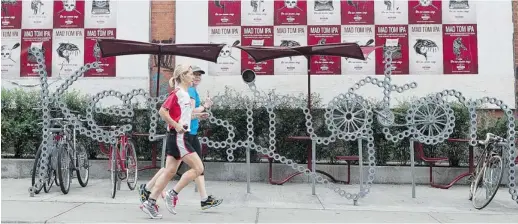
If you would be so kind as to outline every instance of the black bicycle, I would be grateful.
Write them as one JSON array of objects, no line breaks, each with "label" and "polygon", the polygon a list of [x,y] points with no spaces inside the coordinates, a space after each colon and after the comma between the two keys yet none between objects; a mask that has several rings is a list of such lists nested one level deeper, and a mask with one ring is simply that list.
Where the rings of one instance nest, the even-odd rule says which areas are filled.
[{"label": "black bicycle", "polygon": [[[52,140],[48,145],[47,154],[48,152],[47,168],[46,172],[42,172],[41,167],[42,160],[41,157],[43,152],[41,143],[36,154],[32,172],[32,186],[35,186],[36,178],[40,174],[44,181],[34,193],[37,194],[43,189],[48,194],[54,182],[64,194],[68,194],[73,173],[75,171],[79,184],[83,187],[87,186],[89,178],[89,164],[88,155],[84,146],[76,141],[76,130],[74,125],[68,120],[64,118],[50,118],[51,127],[48,131],[52,134]],[[79,118],[82,122],[87,120]],[[32,108],[36,110],[41,108]],[[41,121],[39,125],[44,124]]]},{"label": "black bicycle", "polygon": [[503,175],[503,171],[504,163],[502,157],[503,150],[506,146],[506,139],[488,132],[485,140],[478,141],[478,145],[482,146],[483,151],[478,159],[476,168],[472,175],[472,179],[469,196],[469,200],[471,200],[474,207],[479,210],[484,208],[489,204],[496,194],[499,188]]}]

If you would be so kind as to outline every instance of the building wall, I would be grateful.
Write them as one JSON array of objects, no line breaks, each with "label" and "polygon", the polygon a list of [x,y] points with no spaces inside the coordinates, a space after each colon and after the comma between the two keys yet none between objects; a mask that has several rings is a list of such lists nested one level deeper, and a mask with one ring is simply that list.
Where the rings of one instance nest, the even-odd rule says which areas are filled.
[{"label": "building wall", "polygon": [[[170,44],[175,42],[175,31],[176,33],[175,21],[176,1],[151,1],[151,42]],[[175,64],[174,56],[162,56],[160,59],[160,75],[158,81],[160,90],[159,95],[165,94],[169,90],[168,85],[168,81],[172,74]],[[150,61],[151,68],[150,71],[150,76],[149,89],[152,95],[156,97],[157,89],[157,82],[156,78],[158,69],[158,56],[151,56]]]},{"label": "building wall", "polygon": [[[149,55],[134,55],[132,56],[122,56],[116,58],[116,77],[108,77],[80,78],[69,88],[81,91],[83,93],[92,95],[105,90],[116,90],[125,93],[135,89],[141,89],[149,90]],[[140,0],[136,1],[117,1],[117,38],[146,42],[150,42],[150,0]],[[20,78],[10,79],[2,78],[2,87],[7,88],[16,88],[20,86],[10,83],[15,82],[24,85],[39,84],[39,78]],[[120,100],[114,97],[103,99],[98,103],[101,105],[106,105],[121,104]],[[64,80],[60,80],[49,86],[51,91],[57,88]],[[39,86],[34,87],[24,87],[22,88],[39,90]],[[49,83],[53,82],[52,78]]]},{"label": "building wall", "polygon": [[[497,97],[514,108],[516,92],[514,70],[518,65],[518,46],[518,1],[477,1],[479,56],[479,68],[480,74],[467,76],[425,75],[393,76],[393,83],[400,84],[416,81],[419,85],[417,89],[406,93],[393,95],[394,102],[416,96],[420,96],[445,89],[456,89],[462,91],[466,97],[475,98],[486,96]],[[208,28],[207,19],[208,5],[207,0],[185,1],[160,1],[139,0],[135,1],[118,1],[117,38],[149,42],[208,43]],[[156,73],[155,58],[143,55],[117,57],[117,76],[112,78],[80,78],[71,88],[89,94],[95,94],[101,91],[110,89],[127,92],[133,89],[142,88],[153,93],[156,91],[152,75]],[[344,76],[312,76],[312,91],[319,93],[326,103],[338,93],[346,91],[353,83],[365,76],[357,75],[346,75]],[[279,76],[257,77],[257,87],[263,90],[274,89],[278,92],[295,94],[306,93],[307,79],[305,75],[298,76]],[[203,98],[209,91],[211,96],[223,91],[228,86],[249,93],[239,76],[209,76],[205,77],[199,89]],[[161,81],[167,80],[171,73],[169,67],[178,63],[187,62],[200,65],[204,69],[208,68],[207,62],[182,57],[162,59],[167,62],[161,72]],[[2,78],[2,87],[13,88],[17,86],[5,81],[12,81],[23,84],[39,84],[38,78],[8,79]],[[382,88],[366,87],[360,93],[365,96],[379,99],[382,95]],[[101,105],[121,104],[118,99],[102,99]],[[50,86],[54,90],[62,81]],[[167,90],[161,88],[162,93]]]},{"label": "building wall", "polygon": [[[412,81],[418,82],[418,88],[401,94],[397,93],[393,94],[393,103],[413,97],[419,97],[446,89],[455,89],[461,91],[467,98],[495,97],[502,100],[511,107],[515,108],[514,72],[515,62],[513,56],[513,22],[511,6],[511,1],[477,1],[476,11],[477,10],[479,65],[479,75],[401,75],[392,77],[393,83],[401,85]],[[177,1],[176,43],[208,43],[208,0],[199,0],[197,1]],[[341,76],[311,76],[311,90],[318,93],[326,103],[339,93],[346,91],[357,81],[367,76],[350,74]],[[297,94],[307,92],[307,81],[306,74],[301,75],[285,75],[263,76],[258,77],[256,81],[257,87],[264,90],[276,88],[276,92]],[[207,90],[213,95],[224,90],[226,85],[249,93],[238,74],[231,76],[212,76],[208,75],[202,83],[200,94],[205,95]],[[365,86],[359,93],[367,97],[381,99],[384,90],[373,86]],[[175,62],[180,63],[186,62],[196,64],[207,70],[208,62],[182,57],[177,57]],[[196,13],[191,12],[192,8],[196,8]]]},{"label": "building wall", "polygon": [[513,36],[514,42],[514,54],[515,74],[515,97],[516,107],[518,107],[518,1],[512,1],[513,13],[514,32]]}]

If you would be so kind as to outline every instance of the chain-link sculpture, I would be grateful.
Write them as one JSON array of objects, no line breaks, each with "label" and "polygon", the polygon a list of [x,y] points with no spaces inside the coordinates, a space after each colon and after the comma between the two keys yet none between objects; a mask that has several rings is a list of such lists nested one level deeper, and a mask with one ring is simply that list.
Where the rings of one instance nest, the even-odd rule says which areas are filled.
[{"label": "chain-link sculpture", "polygon": [[[30,48],[29,51],[36,56],[38,64],[37,70],[40,78],[41,88],[41,102],[43,123],[42,132],[42,150],[40,167],[37,170],[37,179],[34,186],[29,189],[30,195],[34,196],[35,189],[38,189],[47,177],[47,166],[49,158],[49,152],[52,142],[50,128],[50,121],[51,117],[50,112],[51,107],[57,105],[64,115],[66,120],[75,126],[79,133],[97,141],[110,144],[115,144],[118,136],[132,129],[132,125],[128,124],[121,125],[117,130],[104,130],[98,126],[94,120],[93,112],[124,117],[133,117],[134,113],[131,101],[134,97],[141,95],[146,99],[147,108],[150,108],[151,118],[149,140],[154,141],[157,136],[156,131],[158,116],[157,104],[164,101],[167,96],[165,95],[158,97],[152,97],[143,89],[136,89],[124,94],[118,91],[111,90],[103,91],[95,95],[91,98],[86,110],[86,115],[87,125],[90,129],[86,128],[81,120],[68,109],[62,97],[63,93],[81,76],[90,69],[95,69],[100,66],[97,62],[86,64],[63,82],[55,92],[51,94],[49,92],[45,61],[41,50],[37,48]],[[109,108],[95,108],[96,104],[102,99],[111,96],[120,99],[123,103],[122,108],[115,109]]]},{"label": "chain-link sculpture", "polygon": [[[391,84],[392,64],[391,52],[385,52],[385,79],[382,81],[375,78],[368,77],[358,82],[346,93],[341,94],[334,98],[327,106],[325,115],[326,123],[331,135],[327,137],[320,137],[315,134],[311,114],[309,108],[300,105],[305,115],[307,131],[313,141],[326,145],[339,139],[350,141],[361,139],[367,140],[369,172],[366,187],[360,189],[360,193],[349,193],[321,176],[283,156],[275,153],[275,114],[273,110],[278,101],[274,98],[267,98],[262,96],[253,83],[254,77],[244,77],[244,81],[248,84],[254,95],[254,100],[266,108],[269,116],[269,147],[262,147],[254,142],[252,105],[247,105],[247,133],[248,137],[246,141],[234,141],[235,133],[235,128],[226,121],[211,116],[208,122],[226,127],[228,131],[228,138],[222,142],[211,141],[206,137],[202,138],[202,142],[213,148],[227,148],[228,160],[233,161],[233,151],[239,147],[249,147],[297,170],[313,178],[318,182],[333,190],[341,196],[355,201],[366,196],[369,192],[374,179],[375,171],[375,153],[372,126],[374,112],[378,121],[382,125],[386,139],[395,142],[408,137],[425,144],[436,144],[445,141],[453,131],[455,118],[452,110],[446,102],[446,96],[454,96],[467,107],[470,114],[470,144],[476,146],[476,108],[488,103],[499,106],[504,112],[508,121],[508,130],[507,134],[509,170],[509,190],[513,200],[518,202],[518,195],[516,187],[516,176],[514,160],[516,156],[514,119],[511,109],[500,100],[487,97],[475,100],[467,100],[460,92],[453,90],[447,90],[424,97],[414,102],[407,112],[404,124],[395,124],[395,114],[390,109],[390,95],[392,91],[402,92],[418,86],[415,82],[401,86]],[[156,131],[158,116],[157,104],[164,101],[167,96],[151,97],[144,89],[133,90],[126,94],[114,90],[100,92],[92,98],[86,112],[87,123],[91,130],[85,128],[78,118],[70,112],[61,97],[65,90],[87,71],[100,67],[97,62],[87,64],[65,81],[53,94],[49,93],[44,56],[38,48],[32,48],[28,50],[37,57],[38,65],[38,73],[40,77],[42,102],[43,122],[42,162],[35,185],[30,188],[31,195],[42,184],[47,174],[48,149],[52,141],[49,130],[50,126],[50,106],[57,104],[67,119],[73,123],[80,133],[98,141],[115,145],[116,137],[132,128],[130,124],[122,125],[119,129],[111,131],[105,131],[98,126],[93,119],[93,112],[128,117],[134,116],[131,99],[136,96],[141,95],[145,97],[147,105],[150,109],[151,116],[149,141],[153,141],[157,139]],[[384,88],[384,97],[381,105],[373,105],[353,92],[368,83],[374,84]],[[123,108],[118,110],[95,108],[96,103],[101,99],[109,96],[115,96],[123,101]],[[402,133],[391,133],[390,127],[407,127]]]},{"label": "chain-link sculpture", "polygon": [[[305,116],[307,131],[313,141],[326,145],[339,139],[347,141],[353,141],[361,139],[367,140],[368,164],[368,176],[365,188],[361,188],[359,193],[349,193],[310,170],[276,153],[275,126],[275,114],[273,110],[275,106],[281,104],[279,98],[262,96],[253,83],[253,78],[247,78],[243,73],[243,78],[248,84],[256,102],[266,108],[269,118],[269,147],[263,147],[254,143],[253,130],[253,119],[252,104],[246,104],[247,122],[247,141],[232,142],[235,128],[227,122],[213,117],[211,111],[209,122],[215,124],[226,127],[229,132],[229,138],[223,142],[215,142],[206,137],[202,138],[202,142],[213,148],[227,148],[227,156],[229,161],[233,160],[233,151],[239,147],[249,147],[313,178],[319,183],[324,184],[341,196],[355,201],[366,196],[369,192],[374,179],[375,171],[375,157],[374,140],[372,127],[373,115],[376,114],[377,121],[383,126],[382,131],[388,141],[397,142],[409,137],[424,144],[433,145],[443,142],[452,134],[455,124],[454,112],[448,103],[446,97],[451,96],[456,97],[461,103],[467,107],[470,114],[470,145],[476,146],[476,129],[477,125],[476,116],[476,108],[485,103],[490,103],[499,106],[505,113],[508,123],[508,133],[509,190],[513,200],[517,201],[516,180],[514,159],[516,155],[515,144],[515,127],[512,112],[502,101],[487,97],[477,100],[468,100],[459,92],[455,90],[446,90],[423,97],[413,102],[405,114],[394,113],[390,109],[391,92],[395,91],[400,93],[417,87],[417,83],[413,82],[400,86],[391,83],[392,67],[392,52],[388,51],[385,54],[385,76],[384,80],[368,77],[359,81],[350,88],[347,93],[343,93],[333,98],[326,107],[325,120],[328,129],[332,134],[327,137],[320,137],[315,134],[311,114],[309,108],[303,104],[292,99],[287,99],[291,105],[301,108]],[[384,97],[382,103],[374,105],[355,93],[360,87],[370,83],[383,88]],[[228,104],[226,98],[216,96],[214,100],[215,104]],[[403,127],[407,130],[397,133],[391,132],[390,127]],[[401,116],[405,122],[401,124],[396,124],[396,115]]]}]

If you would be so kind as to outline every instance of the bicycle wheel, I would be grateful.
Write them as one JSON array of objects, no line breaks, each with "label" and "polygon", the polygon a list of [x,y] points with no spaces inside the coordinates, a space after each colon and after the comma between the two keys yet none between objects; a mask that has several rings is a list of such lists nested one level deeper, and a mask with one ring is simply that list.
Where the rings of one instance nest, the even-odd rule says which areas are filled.
[{"label": "bicycle wheel", "polygon": [[483,165],[483,158],[485,158],[482,154],[478,160],[477,165],[474,171],[472,174],[471,178],[472,178],[470,186],[469,197],[469,198],[467,199],[472,200],[474,191],[475,191],[475,187],[481,177],[480,173]]},{"label": "bicycle wheel", "polygon": [[[39,174],[40,173],[41,161],[42,145],[40,145],[36,153],[34,162],[32,170],[32,186],[34,186],[36,182],[36,178]],[[35,194],[39,194],[42,189],[45,182],[45,180],[44,179],[39,187],[39,188],[34,191]]]},{"label": "bicycle wheel", "polygon": [[110,160],[111,181],[112,186],[111,193],[111,197],[114,198],[115,198],[116,193],[117,189],[117,181],[118,177],[117,162],[117,156],[116,158],[118,147],[120,146],[116,145],[118,146],[113,147],[111,151]]},{"label": "bicycle wheel", "polygon": [[77,167],[76,171],[76,175],[80,186],[85,187],[87,186],[89,179],[89,162],[88,155],[85,148],[82,144],[76,144],[76,156],[77,162],[76,167]]},{"label": "bicycle wheel", "polygon": [[49,169],[49,177],[45,183],[44,184],[44,189],[45,193],[48,193],[56,180],[56,171],[52,169]]},{"label": "bicycle wheel", "polygon": [[70,175],[71,177],[70,168],[71,159],[68,151],[66,145],[62,144],[57,147],[58,153],[58,159],[57,163],[58,169],[58,173],[59,185],[61,190],[64,194],[68,194],[70,188],[71,180]]},{"label": "bicycle wheel", "polygon": [[127,184],[130,190],[134,190],[136,187],[138,179],[138,162],[137,158],[135,145],[133,141],[128,139],[128,143],[125,148],[126,162],[125,167],[126,165],[126,172]]},{"label": "bicycle wheel", "polygon": [[503,161],[501,157],[497,155],[493,155],[489,160],[483,168],[479,174],[479,177],[474,187],[474,191],[473,196],[472,203],[475,208],[479,210],[485,208],[489,204],[496,194],[503,176]]},{"label": "bicycle wheel", "polygon": [[50,151],[49,156],[48,167],[48,178],[45,183],[44,186],[44,190],[47,194],[48,193],[55,182],[56,186],[60,186],[58,185],[57,170],[56,172],[57,162],[56,153],[54,152],[55,148],[51,148],[53,149],[48,151]]}]

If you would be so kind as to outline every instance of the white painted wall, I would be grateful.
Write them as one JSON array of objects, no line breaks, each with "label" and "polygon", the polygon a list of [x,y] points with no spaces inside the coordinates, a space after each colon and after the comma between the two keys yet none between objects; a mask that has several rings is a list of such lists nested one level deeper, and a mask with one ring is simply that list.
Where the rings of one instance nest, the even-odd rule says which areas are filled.
[{"label": "white painted wall", "polygon": [[[116,68],[116,77],[110,77],[80,78],[69,88],[81,91],[83,93],[92,95],[105,90],[115,90],[125,93],[135,89],[142,88],[149,92],[149,55],[134,55],[130,56],[125,56],[117,57]],[[150,42],[150,0],[117,1],[117,38],[146,42]],[[2,78],[2,87],[7,88],[17,88],[10,81],[25,85],[39,84],[39,78],[20,78],[12,79]],[[100,105],[106,105],[121,104],[120,100],[113,98],[100,100]],[[63,83],[62,79],[49,86],[53,90]],[[32,88],[25,89],[38,89],[41,87],[37,86]],[[49,83],[54,81],[52,78]]]},{"label": "white painted wall", "polygon": [[[401,94],[397,93],[392,95],[394,99],[393,103],[416,96],[423,96],[429,93],[441,91],[445,89],[455,89],[460,91],[468,98],[495,97],[502,100],[514,109],[515,95],[514,86],[513,45],[513,30],[511,1],[476,1],[478,32],[479,75],[410,75],[392,76],[393,84],[402,84],[414,81],[418,83],[418,88]],[[176,24],[177,34],[176,43],[208,43],[208,38],[208,8],[207,0],[201,0],[191,1],[182,0],[177,1]],[[328,76],[312,76],[311,88],[313,92],[318,92],[326,103],[340,93],[346,91],[357,81],[367,76],[363,75],[330,75]],[[289,76],[279,75],[258,77],[256,81],[258,88],[265,89],[274,89],[278,92],[299,94],[307,92],[307,74],[302,74],[298,76]],[[202,98],[209,90],[213,96],[218,92],[223,91],[226,85],[236,89],[247,90],[239,75],[231,76],[212,76],[208,75],[200,86]],[[363,96],[381,99],[383,91],[380,87],[366,86],[359,91]],[[207,70],[209,62],[182,57],[177,57],[176,63],[189,63],[196,64]]]}]

